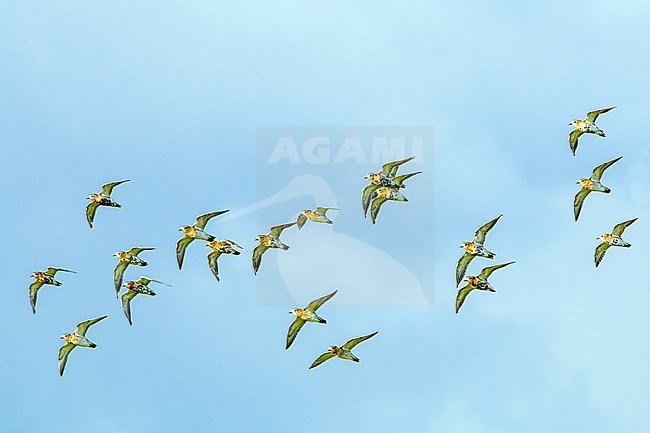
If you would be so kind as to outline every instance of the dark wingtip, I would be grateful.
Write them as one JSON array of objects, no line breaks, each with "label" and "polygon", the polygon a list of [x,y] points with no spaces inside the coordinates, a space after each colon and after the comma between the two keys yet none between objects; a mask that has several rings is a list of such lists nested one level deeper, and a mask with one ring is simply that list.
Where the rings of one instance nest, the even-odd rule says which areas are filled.
[{"label": "dark wingtip", "polygon": [[321,319],[320,321],[319,319],[319,323],[324,324],[328,323],[327,322],[325,319]]}]

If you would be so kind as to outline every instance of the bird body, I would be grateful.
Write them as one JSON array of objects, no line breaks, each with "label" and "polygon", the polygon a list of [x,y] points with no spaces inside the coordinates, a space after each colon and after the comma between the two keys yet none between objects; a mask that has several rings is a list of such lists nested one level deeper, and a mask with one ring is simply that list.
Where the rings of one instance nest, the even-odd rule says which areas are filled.
[{"label": "bird body", "polygon": [[66,342],[59,348],[58,355],[58,363],[60,376],[62,376],[68,359],[69,354],[76,346],[94,348],[98,346],[84,336],[90,326],[108,317],[105,315],[103,316],[91,319],[78,323],[75,329],[72,333],[65,333],[60,337]]},{"label": "bird body", "polygon": [[36,309],[37,295],[40,288],[44,285],[62,286],[62,283],[54,279],[55,274],[60,271],[63,272],[76,273],[75,271],[53,267],[49,267],[44,271],[40,271],[32,273],[31,276],[35,280],[28,286],[28,295],[33,313],[36,314]]},{"label": "bird body", "polygon": [[350,360],[355,362],[359,362],[359,358],[354,355],[351,351],[356,345],[376,335],[378,331],[361,337],[360,337],[349,340],[343,346],[329,346],[328,351],[319,356],[312,364],[309,368],[313,368],[330,359],[336,357],[346,360]]},{"label": "bird body", "polygon": [[103,184],[100,192],[91,194],[87,197],[90,201],[86,207],[86,216],[88,224],[92,229],[96,211],[99,206],[116,207],[120,208],[122,206],[110,197],[114,187],[121,184],[129,181],[129,179],[125,180]]},{"label": "bird body", "polygon": [[298,223],[295,222],[272,226],[268,234],[261,234],[256,237],[256,241],[260,243],[253,249],[252,256],[252,261],[254,274],[256,275],[261,263],[262,255],[270,248],[288,250],[290,247],[282,242],[279,237],[283,230]]},{"label": "bird body", "polygon": [[616,225],[611,233],[605,233],[600,235],[597,239],[601,240],[601,243],[595,248],[594,258],[596,267],[598,267],[607,251],[611,246],[628,248],[632,246],[630,243],[622,239],[622,235],[625,229],[637,220],[639,218],[635,218],[620,223]]},{"label": "bird body", "polygon": [[333,222],[326,215],[327,210],[341,210],[333,207],[326,207],[320,206],[313,210],[307,209],[302,211],[297,220],[297,225],[298,229],[301,229],[308,219],[312,221],[317,223],[321,223],[332,224]]},{"label": "bird body", "polygon": [[148,287],[148,283],[154,282],[169,286],[168,284],[146,277],[140,277],[140,280],[128,281],[123,285],[127,289],[120,297],[123,310],[130,325],[132,325],[131,314],[131,308],[130,306],[131,300],[140,294],[151,296],[156,296],[156,293]]},{"label": "bird body", "polygon": [[185,252],[189,244],[196,239],[209,241],[210,242],[216,240],[216,237],[204,231],[205,227],[209,220],[217,216],[230,211],[228,210],[211,212],[199,215],[196,219],[195,223],[191,226],[185,225],[180,227],[179,231],[183,231],[183,237],[178,240],[176,246],[176,251],[177,263],[180,270],[182,268]]},{"label": "bird body", "polygon": [[208,265],[216,279],[220,281],[218,265],[217,259],[223,254],[238,255],[242,254],[239,250],[243,249],[241,246],[230,240],[225,239],[220,241],[214,240],[206,245],[213,250],[207,255]]},{"label": "bird body", "polygon": [[479,274],[475,276],[468,276],[465,278],[467,285],[463,286],[457,293],[455,310],[457,315],[466,298],[469,293],[474,290],[479,290],[493,292],[497,292],[488,281],[488,277],[496,270],[514,263],[516,262],[508,262],[502,264],[494,265],[489,267],[483,268]]},{"label": "bird body", "polygon": [[588,178],[580,178],[577,183],[581,185],[581,189],[576,195],[574,199],[574,213],[575,221],[577,221],[579,217],[585,199],[592,191],[605,193],[607,194],[611,192],[611,189],[605,186],[600,182],[605,170],[622,158],[622,156],[606,162],[594,168],[592,175]]},{"label": "bird body", "polygon": [[335,295],[339,291],[336,291],[312,301],[304,308],[294,308],[289,312],[296,317],[289,328],[286,341],[286,350],[290,347],[303,325],[307,322],[312,322],[325,324],[327,321],[316,314],[316,310]]},{"label": "bird body", "polygon": [[139,258],[138,254],[144,251],[156,249],[152,247],[139,247],[135,246],[127,251],[119,251],[114,254],[118,259],[118,262],[114,269],[114,286],[117,298],[119,295],[120,288],[123,280],[123,275],[126,269],[130,265],[134,265],[143,267],[148,265],[147,262]]},{"label": "bird body", "polygon": [[611,110],[616,107],[610,107],[588,112],[585,119],[574,119],[569,123],[575,128],[569,135],[569,142],[572,153],[575,155],[577,150],[579,137],[584,133],[593,134],[603,137],[605,137],[605,132],[598,127],[595,123],[598,116]]}]

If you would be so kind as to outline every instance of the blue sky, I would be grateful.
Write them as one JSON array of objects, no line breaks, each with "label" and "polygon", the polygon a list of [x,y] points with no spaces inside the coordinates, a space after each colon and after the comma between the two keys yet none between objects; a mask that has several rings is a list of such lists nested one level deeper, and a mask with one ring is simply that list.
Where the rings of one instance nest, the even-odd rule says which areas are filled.
[{"label": "blue sky", "polygon": [[[2,432],[300,431],[331,432],[343,425],[350,431],[504,432],[647,431],[650,355],[646,306],[650,300],[645,242],[650,237],[650,145],[643,129],[650,115],[647,52],[649,5],[645,2],[407,2],[305,2],[216,4],[212,2],[24,2],[1,2],[0,25],[0,223],[5,227],[0,338],[5,342],[0,423]],[[349,127],[374,127],[380,134],[393,127],[432,127],[433,137],[408,169],[424,171],[407,183],[408,203],[387,203],[374,227],[361,216],[359,197],[365,174],[377,164],[347,160],[341,164],[266,164],[264,127],[274,127],[301,138],[309,126],[333,137],[330,147],[335,153]],[[500,261],[518,262],[491,276],[497,293],[471,293],[459,315],[454,314],[454,270],[461,241],[469,240],[476,227],[503,212],[486,243]],[[207,248],[197,242],[189,247],[182,272],[175,265],[174,248],[180,225],[191,223],[199,213],[229,208],[234,216],[211,222],[208,231],[241,243],[249,253],[220,259],[222,282],[217,284],[204,262]],[[157,247],[141,256],[151,265],[126,271],[128,280],[147,275],[174,285],[155,287],[158,297],[133,300],[133,327],[129,327],[112,290],[113,252],[137,245]],[[337,201],[334,226],[311,224],[283,235],[291,250],[266,254],[258,278],[252,276],[249,255],[256,235],[314,205],[316,200]],[[329,324],[305,326],[290,351],[283,350],[290,310],[334,289],[340,293],[320,311]],[[109,317],[87,333],[98,348],[73,350],[63,379],[57,375],[56,354],[62,333],[71,331],[78,321],[108,313]],[[572,203],[577,179],[588,176],[597,164],[624,155],[602,178],[613,193],[588,196],[579,223],[573,222]],[[574,158],[567,144],[568,122],[592,109],[618,105],[598,120],[608,137],[584,136]],[[332,360],[311,371],[306,368],[328,345],[377,330],[379,335],[355,348],[361,364]],[[84,223],[85,197],[107,181],[133,179],[113,192],[122,209],[99,209],[93,230]],[[640,219],[624,233],[631,250],[610,250],[598,270],[592,265],[597,236],[632,216]],[[31,273],[51,265],[79,271],[59,276],[63,287],[43,287],[34,317],[26,295]],[[314,175],[280,198],[293,178]],[[492,262],[476,259],[468,270],[473,275]]]}]

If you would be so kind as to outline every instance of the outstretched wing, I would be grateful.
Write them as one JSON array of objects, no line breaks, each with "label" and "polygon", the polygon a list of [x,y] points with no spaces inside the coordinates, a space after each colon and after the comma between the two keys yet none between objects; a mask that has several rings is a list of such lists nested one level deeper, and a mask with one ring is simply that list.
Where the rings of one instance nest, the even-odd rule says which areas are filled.
[{"label": "outstretched wing", "polygon": [[502,268],[511,264],[516,263],[513,261],[505,263],[495,265],[483,268],[483,269],[480,273],[480,275],[484,277],[486,279],[496,270]]},{"label": "outstretched wing", "polygon": [[398,186],[402,186],[404,181],[405,181],[411,177],[421,173],[423,172],[419,171],[417,172],[408,173],[398,176],[396,176],[393,180],[392,178],[393,183],[397,185]]},{"label": "outstretched wing", "polygon": [[75,345],[70,343],[66,343],[60,347],[58,353],[58,363],[60,376],[62,376],[66,365],[69,353],[75,348]]},{"label": "outstretched wing", "polygon": [[370,183],[362,190],[362,208],[364,213],[364,217],[366,217],[368,208],[369,207],[375,192],[380,186]]},{"label": "outstretched wing", "polygon": [[59,271],[63,272],[76,273],[75,271],[69,270],[62,268],[52,267],[48,267],[44,272],[46,275],[53,276]]},{"label": "outstretched wing", "polygon": [[466,272],[468,266],[475,256],[475,255],[465,252],[458,261],[456,269],[456,288],[460,284]]},{"label": "outstretched wing", "polygon": [[317,214],[325,216],[326,212],[329,210],[340,210],[339,208],[331,207],[327,207],[319,206],[317,207],[316,207],[315,211]]},{"label": "outstretched wing", "polygon": [[579,141],[579,137],[584,133],[578,129],[574,129],[569,135],[569,142],[571,150],[574,156],[575,156],[578,147]]},{"label": "outstretched wing", "polygon": [[128,262],[118,261],[118,262],[114,269],[114,286],[116,293],[116,298],[119,294],[120,288],[122,284],[124,272],[128,266]]},{"label": "outstretched wing", "polygon": [[589,189],[583,188],[576,194],[576,195],[574,199],[574,213],[575,221],[577,221],[579,217],[585,198],[589,195],[591,191]]},{"label": "outstretched wing", "polygon": [[253,249],[252,256],[252,261],[254,273],[256,275],[261,264],[262,256],[263,254],[269,247],[261,244],[259,245]]},{"label": "outstretched wing", "polygon": [[612,106],[612,107],[605,108],[588,112],[586,118],[587,120],[591,122],[595,122],[599,115],[607,112],[615,108],[616,108],[616,106]]},{"label": "outstretched wing", "polygon": [[202,229],[204,229],[207,223],[210,219],[214,217],[225,213],[229,211],[230,210],[223,210],[221,211],[211,212],[200,215],[196,218],[195,227]]},{"label": "outstretched wing", "polygon": [[633,218],[635,219],[628,220],[618,224],[615,226],[612,232],[612,235],[620,237],[623,233],[625,229],[637,220],[639,218]]},{"label": "outstretched wing", "polygon": [[388,162],[382,165],[380,173],[387,177],[394,177],[400,165],[412,160],[416,157],[414,156],[399,160]]},{"label": "outstretched wing", "polygon": [[130,302],[138,293],[132,290],[126,290],[121,296],[121,304],[126,317],[130,325],[132,326],[131,313],[131,309]]},{"label": "outstretched wing", "polygon": [[108,316],[106,315],[91,319],[78,323],[76,327],[75,332],[80,335],[85,336],[86,333],[89,327],[98,322],[106,318]]},{"label": "outstretched wing", "polygon": [[102,194],[110,196],[112,192],[114,187],[123,183],[130,181],[128,178],[127,180],[123,180],[109,183],[103,185],[101,191]]},{"label": "outstretched wing", "polygon": [[591,176],[591,179],[595,181],[600,181],[603,173],[608,168],[622,158],[622,156],[619,157],[614,159],[610,161],[604,163],[594,168],[593,172]]},{"label": "outstretched wing", "polygon": [[172,287],[172,286],[161,281],[157,280],[147,277],[141,276],[138,281],[143,284],[146,285],[147,285],[152,282],[157,283],[170,287]]},{"label": "outstretched wing", "polygon": [[191,237],[185,236],[177,241],[176,248],[176,252],[177,262],[180,270],[182,266],[186,249],[189,244],[195,239]]},{"label": "outstretched wing", "polygon": [[292,344],[301,328],[307,322],[304,320],[297,317],[296,318],[289,327],[287,336],[286,341],[286,345],[285,349],[288,349]]},{"label": "outstretched wing", "polygon": [[314,312],[321,306],[335,295],[338,291],[339,290],[335,290],[334,292],[312,301],[306,306],[306,309],[311,311]]},{"label": "outstretched wing", "polygon": [[309,368],[310,369],[311,369],[318,366],[319,365],[335,356],[332,352],[326,352],[321,355],[313,362]]},{"label": "outstretched wing", "polygon": [[33,281],[28,288],[28,293],[31,306],[34,315],[36,311],[35,311],[37,299],[37,294],[38,290],[42,287],[43,283],[39,281]]},{"label": "outstretched wing", "polygon": [[364,336],[355,338],[348,341],[342,346],[344,348],[350,350],[360,343],[374,336],[378,333],[378,331],[374,331],[376,332]]},{"label": "outstretched wing", "polygon": [[140,252],[148,250],[153,250],[156,248],[154,247],[141,247],[135,246],[128,250],[128,251],[130,254],[135,255],[137,256]]},{"label": "outstretched wing", "polygon": [[298,217],[296,222],[297,224],[298,229],[300,230],[306,222],[308,218],[301,213]]},{"label": "outstretched wing", "polygon": [[466,285],[460,289],[459,290],[456,297],[456,314],[458,314],[459,310],[463,304],[468,294],[474,289],[471,285]]},{"label": "outstretched wing", "polygon": [[218,251],[211,251],[207,256],[207,261],[210,269],[217,280],[217,281],[221,281],[220,280],[218,273],[219,272],[218,267],[218,257],[222,254]]},{"label": "outstretched wing", "polygon": [[93,227],[93,223],[96,211],[99,206],[98,202],[92,201],[86,206],[86,210],[85,210],[87,221],[91,229]]},{"label": "outstretched wing", "polygon": [[383,203],[385,203],[388,199],[382,196],[378,196],[373,199],[371,203],[370,214],[372,223],[375,224],[378,214]]},{"label": "outstretched wing", "polygon": [[271,227],[269,234],[270,234],[274,236],[279,237],[281,233],[284,229],[288,228],[296,224],[296,222],[294,222],[290,223],[282,224]]},{"label": "outstretched wing", "polygon": [[474,242],[483,245],[487,234],[495,225],[498,221],[503,215],[503,213],[492,220],[486,223],[477,229],[474,236]]},{"label": "outstretched wing", "polygon": [[596,268],[598,266],[604,257],[605,254],[607,250],[611,245],[609,243],[603,242],[596,247],[594,256]]}]

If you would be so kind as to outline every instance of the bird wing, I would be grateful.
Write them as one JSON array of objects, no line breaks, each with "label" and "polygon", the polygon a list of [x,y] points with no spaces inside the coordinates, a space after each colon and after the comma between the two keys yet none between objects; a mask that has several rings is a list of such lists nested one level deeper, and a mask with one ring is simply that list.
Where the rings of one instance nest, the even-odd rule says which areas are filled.
[{"label": "bird wing", "polygon": [[296,318],[289,327],[287,336],[286,341],[286,349],[288,349],[292,344],[301,328],[307,322],[300,318],[296,317]]},{"label": "bird wing", "polygon": [[612,232],[612,235],[620,237],[623,233],[625,229],[637,220],[639,218],[633,218],[635,219],[628,220],[620,223],[615,226]]},{"label": "bird wing", "polygon": [[603,242],[596,247],[594,256],[596,268],[598,266],[604,257],[605,254],[607,250],[611,245],[609,243]]},{"label": "bird wing", "polygon": [[128,266],[128,262],[118,261],[118,262],[114,269],[114,286],[116,293],[116,297],[118,296],[123,279],[123,275],[125,271]]},{"label": "bird wing", "polygon": [[147,277],[141,276],[138,281],[143,284],[146,285],[147,285],[151,282],[158,283],[169,287],[173,287],[172,286],[161,281]]},{"label": "bird wing", "polygon": [[290,223],[282,224],[271,227],[269,234],[274,236],[279,237],[281,233],[283,230],[296,224],[296,222],[294,222]]},{"label": "bird wing", "polygon": [[46,275],[53,276],[59,271],[63,272],[76,273],[75,271],[64,269],[65,268],[48,267],[44,272]]},{"label": "bird wing", "polygon": [[126,317],[130,325],[132,326],[131,313],[131,309],[130,302],[138,293],[132,290],[127,290],[120,296],[121,300],[121,304]]},{"label": "bird wing", "polygon": [[421,173],[423,172],[420,171],[416,172],[408,173],[398,176],[397,176],[392,179],[393,183],[399,186],[402,186],[404,181],[411,177]]},{"label": "bird wing", "polygon": [[459,290],[456,297],[456,314],[458,314],[459,309],[460,309],[464,302],[467,295],[475,288],[469,285],[465,285],[460,289]]},{"label": "bird wing", "polygon": [[254,274],[256,275],[261,263],[263,253],[270,247],[261,244],[259,245],[253,249],[252,255],[252,259]]},{"label": "bird wing", "polygon": [[135,246],[128,250],[128,251],[130,254],[135,255],[137,256],[140,252],[148,250],[153,250],[156,248],[154,247],[141,247]]},{"label": "bird wing", "polygon": [[230,210],[221,210],[223,211],[219,211],[211,212],[200,215],[196,218],[195,227],[202,229],[204,229],[209,220],[214,217],[225,213],[229,211]]},{"label": "bird wing", "polygon": [[109,183],[102,185],[101,193],[105,195],[106,195],[110,196],[114,187],[123,183],[130,181],[128,178],[127,180],[123,180]]},{"label": "bird wing", "polygon": [[595,181],[600,181],[603,173],[608,168],[616,162],[622,158],[622,156],[619,157],[614,159],[610,161],[604,163],[594,168],[593,172],[591,176],[591,179]]},{"label": "bird wing", "polygon": [[339,290],[335,290],[334,292],[312,301],[306,306],[306,309],[311,311],[314,312],[321,306],[335,295],[338,291]]},{"label": "bird wing", "polygon": [[355,338],[348,341],[342,346],[345,349],[351,350],[353,348],[358,344],[372,337],[378,333],[378,331],[375,331],[375,332],[364,336]]},{"label": "bird wing", "polygon": [[586,119],[591,122],[595,122],[599,115],[607,112],[617,107],[613,106],[611,107],[605,108],[588,112],[587,115]]},{"label": "bird wing", "polygon": [[375,224],[378,214],[383,203],[387,201],[388,199],[382,196],[381,196],[374,198],[371,203],[370,213],[371,217],[372,223]]},{"label": "bird wing", "polygon": [[362,191],[362,206],[364,214],[364,218],[367,214],[367,211],[373,198],[374,192],[380,187],[370,182]]},{"label": "bird wing", "polygon": [[465,252],[458,261],[456,269],[456,283],[457,281],[456,288],[460,284],[466,272],[468,266],[475,256],[475,255]]},{"label": "bird wing", "polygon": [[93,227],[93,223],[96,211],[99,206],[100,205],[96,202],[92,201],[86,206],[86,212],[85,210],[87,221],[91,229]]},{"label": "bird wing", "polygon": [[326,352],[321,355],[313,362],[309,368],[311,369],[318,366],[319,365],[335,356],[332,352]]},{"label": "bird wing", "polygon": [[315,211],[317,214],[322,215],[324,216],[328,210],[340,210],[339,208],[331,207],[327,207],[319,206],[317,207],[316,207]]},{"label": "bird wing", "polygon": [[218,273],[218,257],[222,254],[218,251],[211,251],[207,256],[207,261],[210,269],[217,280],[217,281],[221,281],[220,280]]},{"label": "bird wing", "polygon": [[483,276],[486,280],[495,270],[502,268],[511,264],[516,263],[513,261],[505,263],[504,263],[491,266],[483,268],[479,275]]},{"label": "bird wing", "polygon": [[380,173],[385,176],[390,177],[394,177],[400,165],[412,160],[416,157],[414,156],[399,160],[388,162],[382,165]]},{"label": "bird wing", "polygon": [[191,237],[185,236],[177,241],[176,248],[176,252],[177,262],[180,270],[182,267],[185,253],[187,246],[195,239]]},{"label": "bird wing", "polygon": [[301,213],[298,217],[296,223],[299,230],[303,227],[307,220],[307,217],[305,216]]},{"label": "bird wing", "polygon": [[585,198],[589,195],[591,191],[589,189],[583,188],[576,194],[576,195],[574,199],[574,213],[575,221],[577,221],[579,217]]},{"label": "bird wing", "polygon": [[106,315],[91,319],[78,323],[76,327],[75,332],[80,335],[85,336],[86,333],[89,327],[94,324],[106,318],[108,316]]},{"label": "bird wing", "polygon": [[66,343],[60,347],[58,353],[58,363],[60,376],[62,376],[66,365],[69,353],[75,348],[75,345],[70,343]]},{"label": "bird wing", "polygon": [[43,283],[39,281],[34,281],[29,285],[28,289],[28,293],[32,310],[35,315],[35,311],[37,299],[37,294],[38,290],[42,287]]},{"label": "bird wing", "polygon": [[474,238],[474,242],[478,243],[482,245],[484,244],[487,233],[493,228],[498,221],[503,215],[503,213],[492,220],[479,227],[475,232]]},{"label": "bird wing", "polygon": [[571,150],[574,156],[575,156],[578,147],[578,143],[579,137],[584,133],[578,129],[574,129],[569,135],[569,142]]}]

